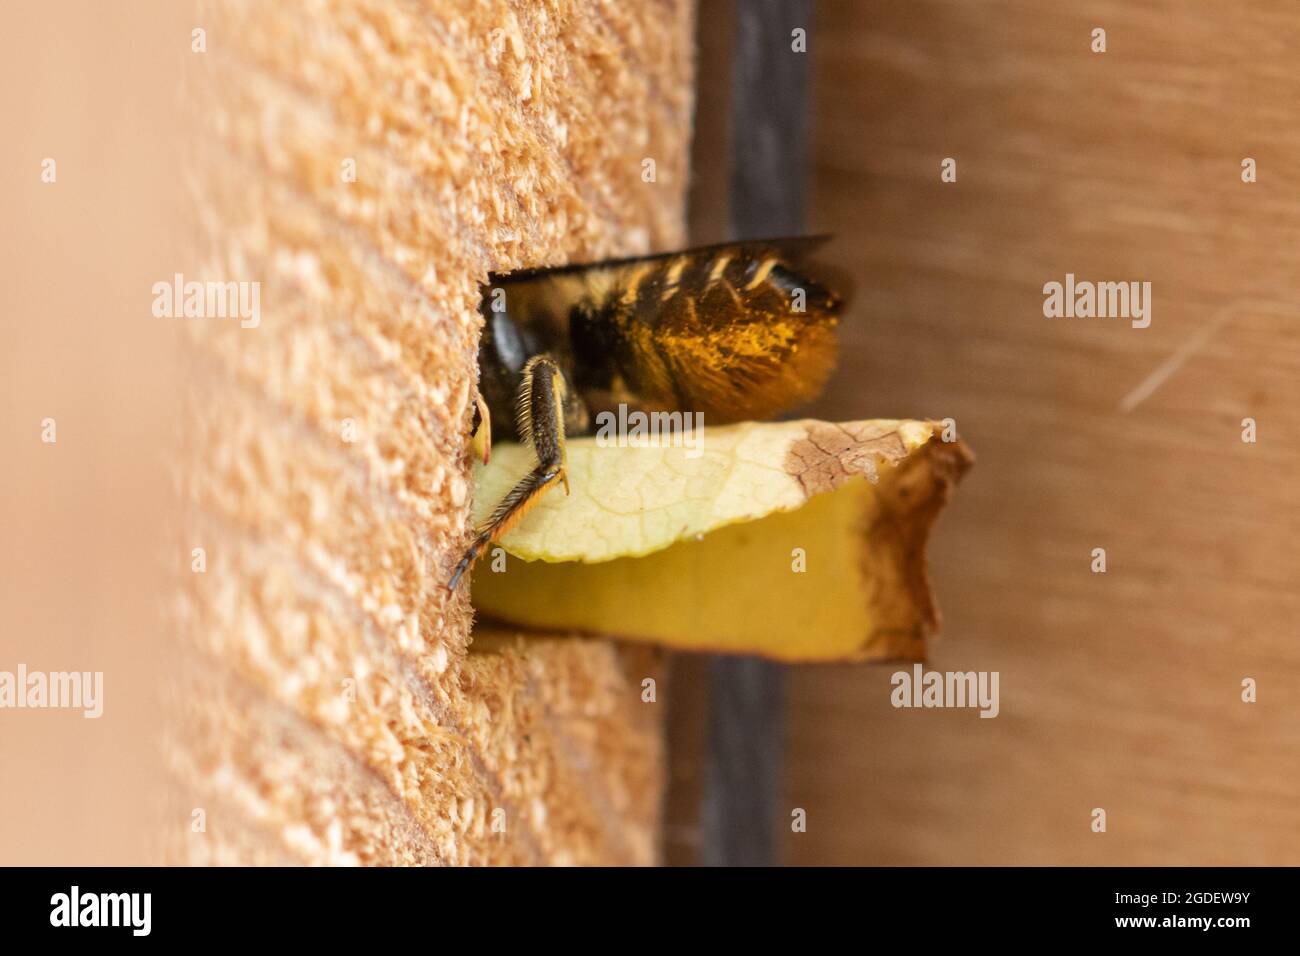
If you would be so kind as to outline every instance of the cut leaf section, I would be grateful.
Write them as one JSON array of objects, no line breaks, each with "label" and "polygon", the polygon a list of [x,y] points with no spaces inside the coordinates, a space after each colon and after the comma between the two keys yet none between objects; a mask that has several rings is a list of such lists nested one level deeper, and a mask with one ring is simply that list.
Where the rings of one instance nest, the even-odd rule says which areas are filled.
[{"label": "cut leaf section", "polygon": [[[945,441],[936,422],[881,420],[841,423],[807,420],[706,428],[695,447],[606,447],[593,438],[572,439],[568,446],[569,495],[553,490],[499,543],[510,557],[489,553],[474,571],[474,603],[481,616],[536,629],[597,634],[690,650],[755,654],[791,661],[919,659],[938,620],[926,569],[925,546],[932,523],[972,458],[960,441]],[[528,448],[500,445],[478,479],[476,515],[486,513],[533,464]]]}]

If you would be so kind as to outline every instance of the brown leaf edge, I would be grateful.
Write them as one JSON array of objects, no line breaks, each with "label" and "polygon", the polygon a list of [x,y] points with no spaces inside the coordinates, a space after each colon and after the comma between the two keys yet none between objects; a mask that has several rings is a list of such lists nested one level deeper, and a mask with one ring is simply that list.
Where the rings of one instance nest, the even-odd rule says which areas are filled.
[{"label": "brown leaf edge", "polygon": [[[867,635],[860,648],[859,660],[924,660],[927,639],[938,630],[941,619],[930,577],[925,553],[932,527],[966,471],[974,464],[974,455],[960,440],[947,442],[936,436],[909,457],[898,431],[869,422],[839,424],[819,422],[811,423],[807,437],[792,444],[785,463],[786,471],[795,477],[809,496],[834,489],[852,477],[874,474],[874,463],[882,461],[898,469],[877,488],[883,508],[871,526],[862,528],[862,572],[868,582],[889,582],[896,577],[893,554],[901,554],[907,602],[915,609],[915,623],[910,627],[877,628]],[[877,590],[865,598],[875,609],[898,601],[898,596]],[[880,541],[893,538],[893,548],[880,548]]]}]

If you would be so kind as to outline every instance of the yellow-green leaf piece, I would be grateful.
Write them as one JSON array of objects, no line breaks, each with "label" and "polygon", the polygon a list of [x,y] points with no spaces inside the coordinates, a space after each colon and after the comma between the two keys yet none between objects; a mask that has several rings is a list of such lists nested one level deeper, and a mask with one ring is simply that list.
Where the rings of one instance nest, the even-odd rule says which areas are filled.
[{"label": "yellow-green leaf piece", "polygon": [[[804,420],[706,428],[693,448],[669,445],[611,446],[590,437],[570,440],[566,451],[570,494],[553,489],[499,542],[509,557],[487,555],[474,570],[474,603],[480,616],[535,629],[599,634],[693,650],[757,654],[792,661],[922,658],[925,638],[938,624],[923,553],[932,522],[971,459],[960,441],[944,441],[939,422],[885,420],[836,423]],[[530,448],[501,444],[477,479],[476,519],[484,515],[533,464]]]}]

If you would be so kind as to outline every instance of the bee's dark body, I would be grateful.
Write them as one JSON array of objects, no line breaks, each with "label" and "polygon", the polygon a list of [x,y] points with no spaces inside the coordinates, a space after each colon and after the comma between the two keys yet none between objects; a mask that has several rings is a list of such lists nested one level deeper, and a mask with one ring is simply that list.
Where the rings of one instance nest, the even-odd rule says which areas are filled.
[{"label": "bee's dark body", "polygon": [[[566,434],[575,435],[589,431],[594,415],[622,403],[647,410],[702,412],[715,423],[767,416],[816,394],[834,362],[833,329],[841,303],[833,294],[798,270],[799,257],[820,240],[798,239],[725,244],[670,254],[491,276],[482,305],[485,324],[480,347],[480,390],[500,434],[517,438],[514,411],[524,366],[531,357],[548,353],[562,370],[569,388],[565,418]],[[803,312],[792,311],[791,299],[796,290],[803,290]]]},{"label": "bee's dark body", "polygon": [[765,418],[816,395],[833,366],[840,298],[803,272],[802,259],[822,238],[740,242],[668,254],[490,276],[481,308],[485,321],[480,348],[480,395],[494,434],[532,443],[539,463],[495,510],[452,575],[451,587],[487,544],[507,530],[547,488],[567,479],[564,470],[564,438],[589,432],[598,413],[626,405],[635,410],[702,413],[706,424]]},{"label": "bee's dark body", "polygon": [[[572,342],[567,329],[557,328],[549,322],[528,322],[516,318],[508,310],[492,311],[484,307],[485,323],[480,343],[479,358],[480,375],[479,390],[491,416],[494,437],[518,440],[522,437],[517,419],[518,398],[523,384],[524,369],[530,359],[544,354],[553,357],[568,381],[573,382],[576,373]],[[582,434],[586,429],[585,417],[575,410],[565,416],[566,435]],[[573,398],[566,396],[566,405],[573,407]]]}]

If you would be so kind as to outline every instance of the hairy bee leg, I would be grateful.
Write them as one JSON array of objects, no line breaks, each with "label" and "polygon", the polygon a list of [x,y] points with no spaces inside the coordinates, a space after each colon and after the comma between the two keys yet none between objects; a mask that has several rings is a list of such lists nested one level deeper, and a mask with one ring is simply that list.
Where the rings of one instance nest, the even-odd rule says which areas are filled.
[{"label": "hairy bee leg", "polygon": [[454,591],[461,577],[473,564],[491,542],[508,532],[542,495],[546,490],[563,479],[563,470],[559,468],[547,469],[539,466],[512,489],[485,524],[480,529],[474,540],[456,567],[447,585],[448,591]]},{"label": "hairy bee leg", "polygon": [[462,576],[490,543],[508,532],[549,488],[560,482],[569,490],[565,462],[564,401],[566,390],[563,374],[557,364],[547,355],[533,357],[525,366],[518,399],[519,417],[518,429],[523,439],[531,444],[538,459],[537,466],[509,492],[479,529],[474,541],[458,563],[447,585],[448,590],[454,590]]},{"label": "hairy bee leg", "polygon": [[478,415],[478,423],[473,436],[473,447],[475,452],[481,459],[485,466],[490,462],[492,439],[490,410],[480,393],[476,392],[475,398]]}]

